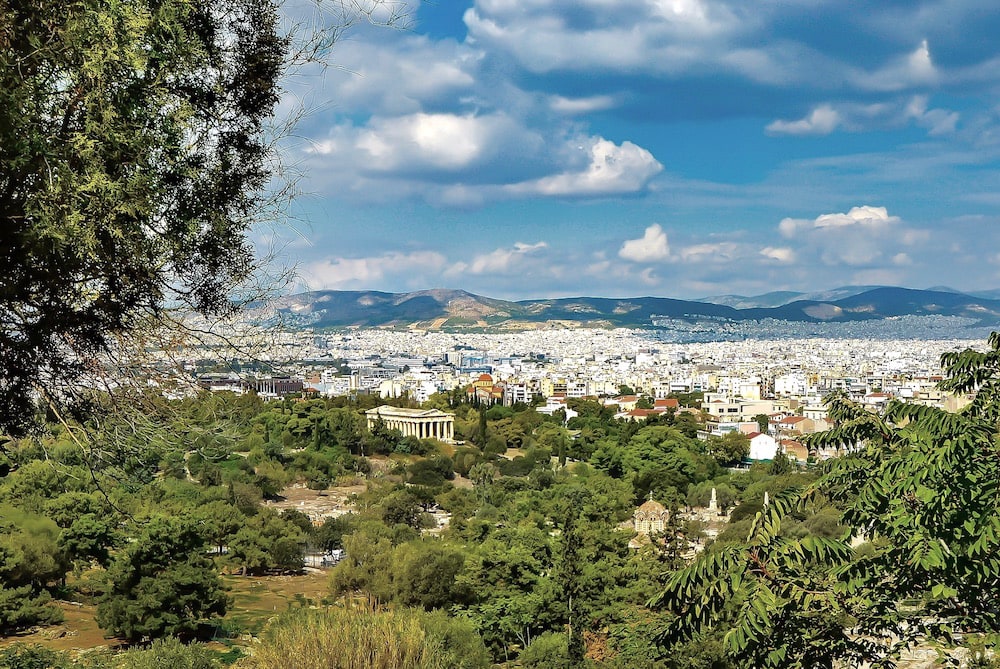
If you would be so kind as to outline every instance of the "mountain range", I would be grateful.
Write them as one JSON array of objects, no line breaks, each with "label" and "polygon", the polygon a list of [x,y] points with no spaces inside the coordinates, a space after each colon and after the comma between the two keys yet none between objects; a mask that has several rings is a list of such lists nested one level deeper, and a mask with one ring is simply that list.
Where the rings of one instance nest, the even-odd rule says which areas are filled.
[{"label": "mountain range", "polygon": [[356,327],[414,327],[430,329],[522,329],[547,326],[652,327],[654,319],[708,320],[738,322],[768,319],[798,322],[835,322],[868,321],[906,316],[951,316],[964,318],[977,325],[1000,324],[1000,290],[971,294],[944,288],[924,290],[879,286],[849,286],[819,293],[774,292],[754,297],[730,295],[710,297],[692,301],[660,297],[613,298],[585,297],[508,301],[475,295],[461,290],[437,289],[403,293],[368,291],[316,291],[279,298],[271,306],[271,312],[288,325],[318,328]]}]

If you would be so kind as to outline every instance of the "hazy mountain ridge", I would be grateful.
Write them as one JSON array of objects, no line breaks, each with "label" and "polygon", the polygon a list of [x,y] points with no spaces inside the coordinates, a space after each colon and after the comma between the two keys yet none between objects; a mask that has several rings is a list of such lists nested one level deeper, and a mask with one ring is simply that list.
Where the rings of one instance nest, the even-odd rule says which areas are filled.
[{"label": "hazy mountain ridge", "polygon": [[997,291],[987,291],[978,296],[947,290],[918,290],[894,287],[855,286],[814,293],[777,292],[751,298],[719,296],[742,306],[706,301],[694,301],[652,296],[625,298],[581,297],[508,301],[476,295],[462,290],[436,289],[404,293],[390,293],[375,291],[317,291],[280,298],[271,307],[286,323],[317,328],[354,326],[363,327],[406,326],[444,329],[478,327],[536,327],[548,324],[636,327],[651,327],[651,317],[694,320],[709,319],[735,322],[768,319],[802,322],[833,322],[866,321],[905,316],[941,315],[968,318],[980,324],[1000,323],[1000,301],[987,296]]},{"label": "hazy mountain ridge", "polygon": [[[805,301],[828,302],[847,298],[879,288],[886,287],[875,285],[849,285],[827,290],[807,293],[792,291],[776,291],[754,296],[724,295],[701,298],[696,301],[727,305],[740,309],[765,308],[780,307],[796,301]],[[947,288],[928,288],[929,291],[960,292]],[[993,296],[983,294],[977,296],[992,299],[999,296]]]}]

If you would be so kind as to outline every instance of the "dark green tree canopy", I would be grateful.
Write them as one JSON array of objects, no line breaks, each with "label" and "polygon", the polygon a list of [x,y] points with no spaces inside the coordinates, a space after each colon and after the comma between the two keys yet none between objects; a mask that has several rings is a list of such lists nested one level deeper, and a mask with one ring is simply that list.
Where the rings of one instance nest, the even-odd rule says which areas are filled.
[{"label": "dark green tree canopy", "polygon": [[153,517],[139,536],[118,555],[106,573],[107,587],[98,604],[96,621],[103,628],[130,641],[159,638],[170,635],[193,635],[200,623],[225,613],[229,601],[215,567],[205,552],[204,542],[194,521],[174,517]]},{"label": "dark green tree canopy", "polygon": [[166,305],[182,305],[204,314],[218,314],[229,308],[232,289],[251,272],[254,257],[245,233],[261,213],[273,158],[265,126],[279,97],[277,82],[285,63],[287,41],[278,30],[276,5],[269,0],[186,1],[152,0],[118,3],[101,0],[0,0],[0,267],[0,434],[18,434],[28,427],[35,393],[91,375],[111,356],[124,350],[127,335],[161,316]]}]

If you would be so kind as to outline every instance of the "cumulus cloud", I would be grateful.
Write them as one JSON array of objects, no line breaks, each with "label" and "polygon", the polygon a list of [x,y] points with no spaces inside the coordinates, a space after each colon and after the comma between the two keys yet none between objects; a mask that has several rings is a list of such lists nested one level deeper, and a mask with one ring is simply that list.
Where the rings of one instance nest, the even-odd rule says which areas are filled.
[{"label": "cumulus cloud", "polygon": [[890,215],[886,208],[866,205],[851,208],[847,213],[836,213],[824,214],[811,220],[786,218],[779,223],[779,232],[786,238],[795,239],[802,251],[819,259],[822,263],[832,266],[842,265],[855,266],[869,265],[900,254],[898,247],[908,245],[918,240],[903,229],[900,217]]},{"label": "cumulus cloud", "polygon": [[[652,177],[662,171],[663,167],[649,151],[628,141],[619,145],[600,137],[592,138],[587,165],[582,169],[572,170],[511,186],[509,192],[519,194],[533,194],[549,196],[597,196],[639,192],[645,188]],[[584,151],[586,147],[580,146],[579,150]]]},{"label": "cumulus cloud", "polygon": [[363,127],[344,122],[330,129],[325,138],[314,143],[308,150],[309,174],[314,183],[335,183],[339,193],[349,190],[372,199],[417,196],[439,206],[477,206],[489,200],[531,197],[599,197],[642,192],[663,167],[649,151],[627,140],[618,144],[600,137],[565,132],[564,128],[548,129],[548,136],[527,126],[525,121],[502,112],[457,114],[420,112],[399,117],[372,117]]},{"label": "cumulus cloud", "polygon": [[526,257],[548,248],[547,242],[541,241],[533,244],[516,242],[512,248],[499,248],[489,253],[478,255],[473,258],[471,262],[458,262],[448,269],[448,275],[459,275],[467,273],[476,275],[493,274],[504,274],[520,269]]},{"label": "cumulus cloud", "polygon": [[653,224],[645,229],[643,237],[625,241],[618,252],[619,257],[637,263],[649,263],[667,260],[670,254],[670,250],[666,233],[659,224]]},{"label": "cumulus cloud", "polygon": [[307,263],[301,267],[300,274],[309,290],[332,289],[370,288],[387,280],[402,281],[415,287],[425,287],[432,284],[427,282],[429,277],[437,276],[445,266],[447,261],[443,254],[432,251],[416,251],[411,253],[391,252],[379,256],[359,257],[334,257]]},{"label": "cumulus cloud", "polygon": [[[384,115],[397,115],[418,112],[430,105],[446,102],[476,89],[478,54],[473,50],[449,40],[434,42],[424,36],[406,34],[393,42],[390,49],[387,44],[363,39],[344,40],[337,45],[336,60],[337,68],[322,71],[322,92],[329,100],[317,100],[318,104],[332,103],[339,113],[363,112]],[[288,85],[294,90],[315,88],[315,77],[300,76],[290,80]]]},{"label": "cumulus cloud", "polygon": [[899,222],[899,217],[889,215],[886,208],[865,205],[851,208],[847,213],[838,213],[824,214],[813,220],[788,218],[783,219],[779,224],[779,231],[786,237],[795,237],[800,231],[818,228],[843,228],[855,226],[867,227],[873,229]]},{"label": "cumulus cloud", "polygon": [[768,259],[777,261],[783,263],[787,263],[792,262],[795,258],[794,252],[791,248],[783,247],[766,247],[760,250],[760,255]]},{"label": "cumulus cloud", "polygon": [[463,15],[471,42],[505,52],[527,70],[538,73],[566,70],[581,71],[594,68],[615,70],[658,69],[675,70],[702,59],[711,52],[715,41],[742,28],[744,21],[723,2],[702,0],[664,0],[609,2],[605,0],[576,0],[572,2],[511,2],[504,0],[479,0]]},{"label": "cumulus cloud", "polygon": [[512,119],[501,113],[479,116],[471,114],[460,115],[447,113],[417,113],[398,117],[372,119],[366,127],[358,128],[345,124],[332,129],[327,139],[316,143],[309,152],[322,156],[336,156],[338,160],[353,158],[369,172],[410,172],[415,170],[430,169],[453,172],[466,170],[503,155],[509,146],[508,142],[520,142],[521,148],[541,145],[542,140],[520,126]]},{"label": "cumulus cloud", "polygon": [[825,214],[815,218],[814,225],[818,228],[831,227],[862,226],[882,226],[900,221],[899,217],[889,215],[886,207],[866,206],[853,207],[845,214],[841,213]]}]

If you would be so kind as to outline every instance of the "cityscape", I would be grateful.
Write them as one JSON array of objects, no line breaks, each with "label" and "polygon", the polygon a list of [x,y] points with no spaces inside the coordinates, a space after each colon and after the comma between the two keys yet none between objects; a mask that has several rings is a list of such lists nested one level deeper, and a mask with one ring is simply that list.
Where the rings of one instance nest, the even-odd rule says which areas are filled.
[{"label": "cityscape", "polygon": [[0,669],[1000,669],[1000,104],[1000,9],[984,0],[795,0],[127,0],[0,0]]}]

